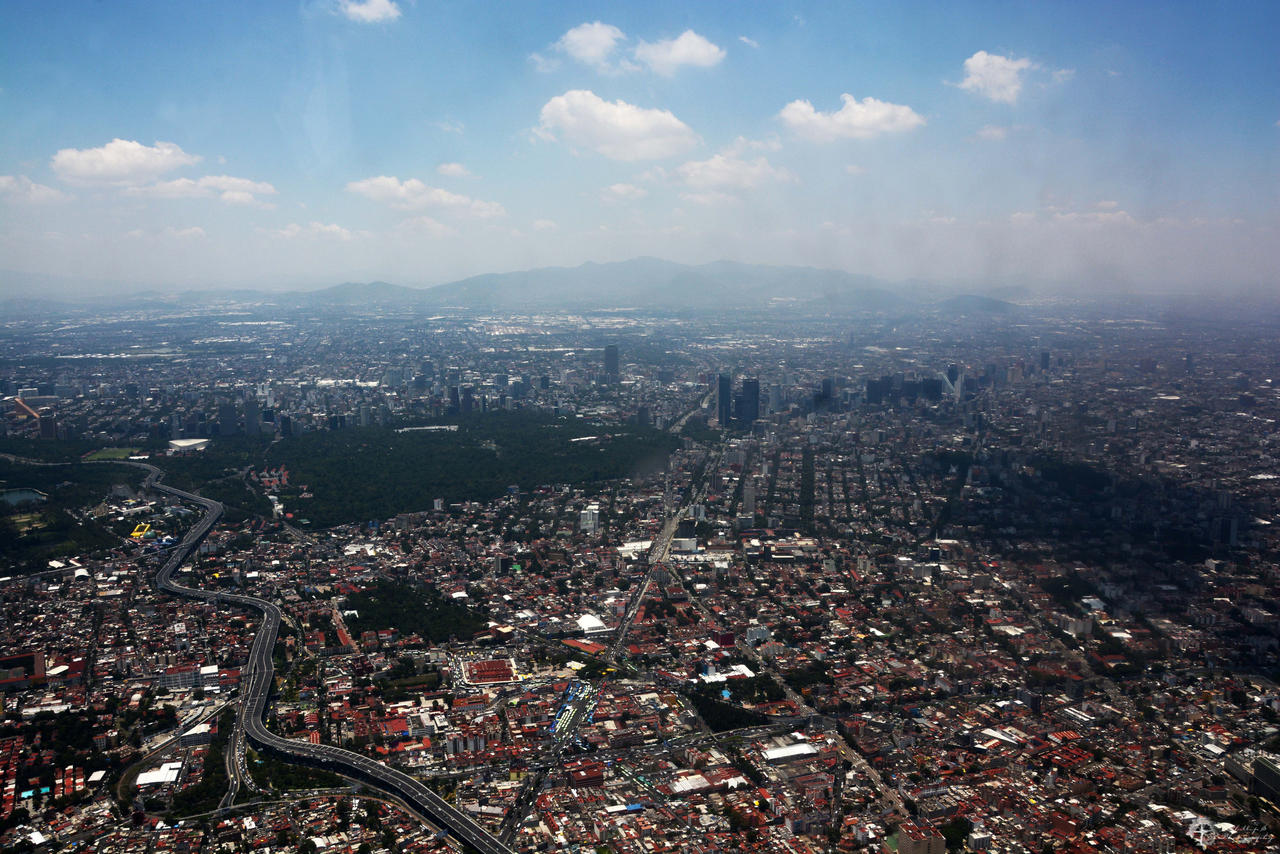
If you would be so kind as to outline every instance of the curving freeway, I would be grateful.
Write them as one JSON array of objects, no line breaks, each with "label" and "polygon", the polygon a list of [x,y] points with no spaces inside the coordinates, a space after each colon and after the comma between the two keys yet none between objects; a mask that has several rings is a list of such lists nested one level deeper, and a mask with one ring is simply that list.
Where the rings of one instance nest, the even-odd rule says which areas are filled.
[{"label": "curving freeway", "polygon": [[201,521],[191,528],[156,575],[156,587],[161,591],[185,598],[241,605],[262,613],[262,624],[253,643],[248,664],[241,673],[241,697],[234,736],[246,739],[258,748],[295,762],[313,765],[357,779],[398,798],[432,824],[444,829],[471,849],[488,854],[510,854],[510,849],[467,815],[461,812],[417,779],[357,753],[329,745],[317,745],[284,738],[267,730],[263,719],[274,677],[273,652],[281,621],[281,610],[273,603],[253,596],[209,591],[184,586],[172,580],[176,569],[189,557],[223,514],[222,503],[157,482],[164,472],[146,463],[133,463],[148,472],[144,485],[200,505],[206,511]]}]

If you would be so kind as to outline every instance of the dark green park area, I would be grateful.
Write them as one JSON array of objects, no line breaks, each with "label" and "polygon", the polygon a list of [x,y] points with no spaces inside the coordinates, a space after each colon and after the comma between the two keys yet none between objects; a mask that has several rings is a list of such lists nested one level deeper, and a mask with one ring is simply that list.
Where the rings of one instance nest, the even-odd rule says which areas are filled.
[{"label": "dark green park area", "polygon": [[[252,470],[287,468],[289,481],[277,493],[296,522],[303,520],[315,527],[386,520],[400,513],[429,510],[437,497],[449,502],[493,500],[514,485],[523,491],[554,484],[585,486],[660,471],[680,439],[661,431],[635,425],[601,424],[584,419],[527,412],[495,412],[436,422],[424,426],[457,428],[449,430],[399,429],[379,426],[345,430],[312,432],[272,441],[267,438],[240,436],[214,438],[203,452],[171,457],[156,454],[151,461],[166,472],[165,482],[224,502],[229,522],[270,514],[270,505],[246,476]],[[12,440],[0,444],[0,451],[47,461],[69,461],[58,468],[16,466],[27,472],[42,472],[41,477],[7,477],[0,467],[0,479],[9,479],[9,486],[42,489],[41,483],[70,481],[76,488],[64,494],[97,501],[100,485],[121,482],[137,485],[142,476],[138,471],[104,464],[87,465],[76,462],[96,447],[82,442]],[[0,461],[9,470],[17,465]]]},{"label": "dark green park area", "polygon": [[[492,500],[514,485],[525,492],[543,484],[566,484],[581,486],[659,471],[679,440],[661,431],[631,426],[593,424],[584,420],[520,413],[493,413],[456,422],[458,431],[400,431],[380,427],[306,434],[271,445],[265,459],[272,468],[284,465],[290,473],[289,487],[280,493],[287,510],[321,528],[341,523],[383,520],[400,513],[429,510],[435,497],[450,502]],[[312,497],[300,497],[304,485]]]},{"label": "dark green park area", "polygon": [[353,610],[359,615],[347,618],[346,622],[349,630],[357,639],[361,632],[395,628],[403,637],[415,633],[433,644],[447,641],[452,637],[468,639],[487,624],[481,614],[444,596],[433,588],[397,582],[383,582],[365,591],[348,596],[343,605],[344,610]]},{"label": "dark green park area", "polygon": [[89,519],[77,519],[72,512],[95,504],[105,499],[115,484],[137,485],[143,476],[137,470],[123,465],[97,464],[27,465],[0,458],[0,490],[32,490],[44,494],[44,499],[12,504],[0,501],[0,574],[25,574],[46,569],[49,560],[91,552],[118,544],[120,539],[100,524]]}]

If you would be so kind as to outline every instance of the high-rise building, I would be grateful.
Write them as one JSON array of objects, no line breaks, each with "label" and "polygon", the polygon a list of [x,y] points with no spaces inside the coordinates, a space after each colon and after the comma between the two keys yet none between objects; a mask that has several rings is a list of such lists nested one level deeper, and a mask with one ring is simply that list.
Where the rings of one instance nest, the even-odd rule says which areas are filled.
[{"label": "high-rise building", "polygon": [[224,402],[218,405],[218,429],[219,435],[224,436],[236,435],[239,433],[238,416],[234,403],[228,402]]},{"label": "high-rise building", "polygon": [[605,346],[604,351],[604,371],[609,382],[617,382],[620,375],[619,362],[619,352],[616,344],[610,344]]},{"label": "high-rise building", "polygon": [[717,382],[717,418],[721,427],[727,427],[730,421],[732,401],[731,386],[731,380],[728,374],[719,374]]},{"label": "high-rise building", "polygon": [[1042,371],[1048,371],[1050,367],[1051,359],[1050,351],[1046,350],[1043,350],[1040,355],[1040,366]]},{"label": "high-rise building", "polygon": [[743,379],[743,391],[742,398],[743,404],[740,417],[747,427],[760,417],[760,384],[758,379]]},{"label": "high-rise building", "polygon": [[251,436],[256,436],[261,433],[262,417],[258,401],[255,395],[251,394],[246,398],[244,406],[245,418],[245,432]]}]

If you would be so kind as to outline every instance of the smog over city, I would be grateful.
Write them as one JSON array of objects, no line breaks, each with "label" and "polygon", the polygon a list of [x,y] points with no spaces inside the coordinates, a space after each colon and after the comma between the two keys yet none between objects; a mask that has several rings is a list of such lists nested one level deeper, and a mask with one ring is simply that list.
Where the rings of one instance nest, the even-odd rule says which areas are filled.
[{"label": "smog over city", "polygon": [[0,35],[0,724],[0,847],[7,851],[184,852],[902,852],[1280,852],[1280,52],[1280,7],[1266,3],[436,3],[425,0],[303,0],[297,3],[8,5]]}]

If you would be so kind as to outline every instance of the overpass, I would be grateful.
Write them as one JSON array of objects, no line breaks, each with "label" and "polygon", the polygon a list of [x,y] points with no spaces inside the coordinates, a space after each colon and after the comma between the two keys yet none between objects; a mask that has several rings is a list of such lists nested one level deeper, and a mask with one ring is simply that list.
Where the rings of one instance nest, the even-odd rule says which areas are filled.
[{"label": "overpass", "polygon": [[157,482],[164,472],[147,463],[132,463],[148,473],[143,485],[202,506],[205,512],[201,520],[190,529],[155,576],[156,589],[176,596],[208,602],[236,604],[262,614],[262,623],[252,645],[249,661],[241,674],[241,694],[234,736],[245,738],[257,748],[291,762],[315,766],[357,779],[398,799],[426,821],[449,832],[467,848],[485,854],[511,854],[511,849],[497,840],[487,830],[414,777],[354,752],[330,745],[317,745],[282,737],[268,730],[263,720],[274,679],[273,651],[281,621],[281,611],[274,603],[248,595],[208,591],[181,585],[173,580],[174,573],[195,550],[224,513],[222,503]]}]

